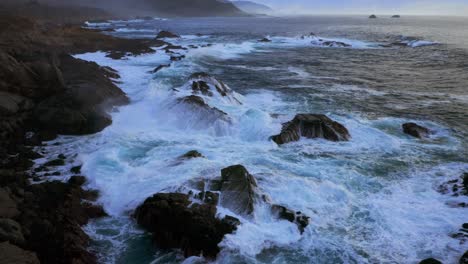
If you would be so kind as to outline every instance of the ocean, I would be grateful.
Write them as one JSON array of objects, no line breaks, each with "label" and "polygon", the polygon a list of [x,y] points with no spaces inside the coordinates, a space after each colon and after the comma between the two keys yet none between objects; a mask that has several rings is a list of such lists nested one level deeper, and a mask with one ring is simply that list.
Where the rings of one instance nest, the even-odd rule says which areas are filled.
[{"label": "ocean", "polygon": [[[50,155],[61,153],[75,157],[75,165],[83,164],[82,173],[88,177],[88,187],[100,190],[100,200],[110,217],[91,222],[84,230],[93,238],[91,249],[102,263],[205,263],[198,256],[186,259],[177,251],[159,251],[151,244],[151,235],[138,228],[131,216],[132,211],[149,196],[159,192],[188,191],[188,181],[199,178],[208,179],[219,177],[221,169],[236,164],[243,164],[258,181],[259,192],[274,202],[310,216],[310,224],[302,235],[293,223],[273,218],[266,203],[258,201],[252,218],[234,214],[218,205],[218,212],[237,216],[242,223],[234,234],[227,235],[219,246],[223,249],[214,263],[416,263],[425,258],[434,257],[446,263],[456,263],[468,246],[452,237],[468,219],[468,209],[455,205],[468,202],[468,197],[439,192],[439,186],[468,172],[468,18],[422,17],[382,18],[371,20],[364,16],[315,16],[311,17],[193,18],[116,21],[86,24],[90,28],[115,29],[106,33],[127,38],[153,38],[161,30],[168,30],[182,36],[169,42],[189,48],[175,51],[186,57],[155,73],[150,72],[159,65],[169,64],[170,55],[159,48],[156,53],[115,60],[106,57],[104,52],[78,54],[74,56],[116,69],[121,76],[118,85],[129,96],[131,103],[112,112],[113,124],[98,134],[87,136],[62,136],[46,147]],[[235,93],[241,105],[214,97],[208,103],[227,113],[231,121],[213,120],[200,113],[173,106],[174,101],[185,94],[183,88],[193,72],[206,72],[227,84]],[[353,138],[348,142],[331,142],[319,139],[302,139],[298,142],[278,146],[268,138],[280,132],[281,124],[292,119],[298,113],[325,114],[346,126]],[[415,139],[403,133],[401,127],[404,122],[415,122],[429,128],[434,133],[427,139]],[[206,158],[178,162],[178,157],[191,150],[199,150]],[[347,44],[325,46],[322,40]],[[272,42],[258,42],[266,36]]]}]

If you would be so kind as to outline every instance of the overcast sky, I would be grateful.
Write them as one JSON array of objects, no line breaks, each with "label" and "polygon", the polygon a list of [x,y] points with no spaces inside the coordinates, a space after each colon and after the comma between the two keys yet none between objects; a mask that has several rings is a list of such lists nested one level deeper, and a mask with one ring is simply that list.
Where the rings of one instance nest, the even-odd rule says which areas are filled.
[{"label": "overcast sky", "polygon": [[367,14],[371,13],[382,14],[418,14],[441,15],[457,15],[468,16],[468,0],[383,0],[253,0],[253,1],[266,4],[277,10],[284,10],[288,12],[300,13],[335,14]]}]

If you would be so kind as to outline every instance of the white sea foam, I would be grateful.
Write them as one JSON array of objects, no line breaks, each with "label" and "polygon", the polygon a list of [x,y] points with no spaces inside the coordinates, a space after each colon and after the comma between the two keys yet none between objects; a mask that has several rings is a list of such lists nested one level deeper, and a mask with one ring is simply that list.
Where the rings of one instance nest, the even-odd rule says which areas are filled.
[{"label": "white sea foam", "polygon": [[[100,248],[104,253],[102,260],[112,263],[119,251],[125,251],[127,241],[123,238],[136,231],[124,217],[146,198],[154,193],[174,191],[194,177],[212,178],[218,177],[222,168],[235,164],[243,164],[257,178],[260,192],[268,196],[272,202],[302,212],[312,218],[302,236],[294,224],[273,218],[267,204],[257,202],[253,218],[240,217],[242,224],[234,234],[227,235],[221,245],[223,249],[217,262],[222,263],[257,262],[268,251],[277,256],[271,261],[286,262],[299,256],[302,262],[342,262],[373,263],[380,262],[411,263],[427,257],[436,257],[450,264],[461,254],[461,247],[446,234],[456,231],[466,218],[462,209],[449,208],[446,203],[450,201],[466,201],[464,197],[454,198],[441,195],[434,190],[444,179],[457,176],[468,169],[468,164],[452,163],[430,166],[420,164],[434,153],[448,153],[459,150],[460,145],[443,126],[423,120],[424,125],[437,133],[429,140],[417,140],[402,133],[400,124],[411,120],[391,118],[372,120],[357,115],[339,116],[329,113],[330,117],[344,124],[353,136],[349,142],[334,142],[306,139],[279,147],[267,139],[281,130],[281,123],[292,118],[298,106],[283,101],[280,93],[264,90],[255,90],[238,98],[243,104],[235,104],[222,98],[205,98],[209,104],[226,112],[233,122],[225,124],[200,124],[200,115],[171,107],[178,97],[190,94],[185,82],[191,72],[204,70],[196,61],[208,57],[237,58],[256,49],[258,43],[246,42],[241,44],[220,44],[188,51],[186,60],[176,63],[160,72],[155,79],[147,72],[160,64],[167,64],[170,58],[161,52],[118,60],[107,59],[104,52],[82,54],[76,57],[115,68],[122,77],[120,86],[131,98],[132,103],[113,114],[113,124],[98,135],[76,139],[60,138],[65,144],[56,149],[68,146],[71,152],[75,147],[81,154],[75,159],[84,163],[82,170],[89,179],[89,187],[100,189],[102,195],[99,200],[115,222],[106,226],[118,232],[113,236],[97,231],[102,224],[94,222],[86,228],[96,240],[108,241],[118,249]],[[333,88],[337,92],[350,92],[382,96],[381,92],[365,88],[340,86]],[[175,164],[177,157],[192,149],[197,149],[206,157]],[[307,74],[301,69],[289,68],[294,74]],[[233,214],[226,209],[219,207],[220,214]],[[196,263],[200,258],[190,258],[185,263]],[[285,114],[273,119],[273,113]],[[162,262],[164,258],[158,257],[155,263]]]}]

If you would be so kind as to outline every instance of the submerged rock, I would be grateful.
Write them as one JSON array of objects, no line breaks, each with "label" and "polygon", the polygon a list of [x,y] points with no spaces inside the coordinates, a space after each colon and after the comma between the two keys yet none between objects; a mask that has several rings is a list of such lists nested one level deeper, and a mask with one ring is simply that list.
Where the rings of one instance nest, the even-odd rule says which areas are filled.
[{"label": "submerged rock", "polygon": [[201,153],[196,150],[192,150],[190,151],[189,151],[180,157],[181,158],[185,159],[202,158],[204,157]]},{"label": "submerged rock", "polygon": [[154,74],[155,73],[156,73],[165,68],[167,68],[171,66],[170,64],[165,64],[167,65],[160,65],[150,72]]},{"label": "submerged rock", "polygon": [[228,115],[224,112],[215,107],[211,107],[205,102],[203,98],[198,96],[192,95],[185,97],[177,99],[179,104],[183,104],[187,106],[191,112],[198,112],[200,117],[204,122],[211,123],[220,120],[228,122],[232,122]]},{"label": "submerged rock", "polygon": [[325,115],[309,114],[297,114],[293,120],[284,124],[281,133],[270,138],[279,145],[295,141],[299,141],[301,137],[312,138],[321,138],[332,141],[348,141],[351,137],[347,129],[339,123],[332,120]]},{"label": "submerged rock", "polygon": [[273,214],[277,217],[288,221],[294,223],[298,226],[298,228],[301,233],[302,234],[309,223],[309,217],[304,215],[300,212],[296,212],[287,208],[283,206],[277,205],[272,205],[271,210]]},{"label": "submerged rock", "polygon": [[222,169],[221,174],[220,188],[221,196],[221,205],[238,214],[248,215],[252,214],[254,210],[255,194],[255,189],[258,187],[255,179],[247,170],[243,165],[235,165]]},{"label": "submerged rock", "polygon": [[169,38],[180,38],[180,36],[174,33],[168,31],[162,30],[164,31],[160,31],[156,37],[156,39]]},{"label": "submerged rock", "polygon": [[417,123],[406,123],[402,125],[403,129],[403,132],[414,137],[422,139],[422,138],[426,138],[429,136],[430,132],[430,130],[429,129],[416,124]]},{"label": "submerged rock", "polygon": [[273,41],[269,40],[271,39],[265,37],[265,38],[259,40],[258,42],[268,43]]},{"label": "submerged rock", "polygon": [[424,260],[423,259],[420,263],[419,261],[419,264],[441,264],[443,263],[438,260],[433,258],[429,258]]},{"label": "submerged rock", "polygon": [[137,208],[134,215],[139,225],[153,233],[153,238],[157,246],[163,249],[173,249],[180,248],[184,253],[184,257],[197,256],[202,255],[209,258],[215,258],[220,250],[218,245],[222,240],[225,235],[234,232],[239,222],[237,219],[228,216],[221,220],[216,217],[216,206],[211,204],[192,204],[188,195],[177,193],[159,193],[145,200],[145,202]]}]

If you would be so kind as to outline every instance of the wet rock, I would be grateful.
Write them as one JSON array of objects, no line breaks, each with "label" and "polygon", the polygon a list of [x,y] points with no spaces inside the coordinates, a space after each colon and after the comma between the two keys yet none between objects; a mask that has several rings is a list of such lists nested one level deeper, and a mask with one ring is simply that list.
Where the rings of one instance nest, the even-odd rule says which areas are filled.
[{"label": "wet rock", "polygon": [[167,31],[163,31],[165,30],[161,31],[160,31],[157,36],[156,39],[169,38],[180,38],[180,36],[171,32]]},{"label": "wet rock", "polygon": [[325,115],[307,114],[298,114],[293,120],[284,124],[281,133],[270,138],[279,145],[295,141],[299,141],[301,137],[312,138],[321,138],[332,141],[348,141],[351,137],[347,129],[339,123],[332,120]]},{"label": "wet rock", "polygon": [[15,217],[20,213],[17,207],[17,203],[11,198],[10,194],[9,190],[8,192],[5,188],[0,188],[0,217],[5,218],[13,218]]},{"label": "wet rock", "polygon": [[75,166],[70,169],[70,173],[71,172],[75,174],[79,174],[81,171],[82,165],[78,165],[80,166]]},{"label": "wet rock", "polygon": [[170,59],[172,61],[179,61],[185,58],[185,55],[179,55],[177,56],[171,56]]},{"label": "wet rock", "polygon": [[468,264],[468,251],[466,251],[462,257],[460,259],[459,264]]},{"label": "wet rock", "polygon": [[86,178],[83,176],[72,176],[68,181],[69,184],[77,186],[81,186],[85,184],[86,182]]},{"label": "wet rock", "polygon": [[183,104],[187,106],[191,112],[198,112],[200,117],[204,122],[211,123],[220,120],[227,122],[231,122],[229,116],[224,112],[215,107],[212,107],[205,103],[204,99],[198,96],[192,95],[178,99],[178,104]]},{"label": "wet rock", "polygon": [[416,124],[417,123],[406,123],[402,125],[403,129],[403,132],[414,137],[422,139],[422,138],[426,138],[429,136],[430,132],[430,130],[429,129]]},{"label": "wet rock", "polygon": [[377,16],[373,14],[374,15],[370,15],[369,18],[370,19],[376,19],[377,17]]},{"label": "wet rock", "polygon": [[189,151],[180,157],[180,158],[187,159],[198,158],[202,158],[204,157],[201,153],[196,150],[193,150]]},{"label": "wet rock", "polygon": [[16,245],[23,245],[25,241],[21,230],[21,226],[15,221],[11,219],[5,218],[0,218],[0,242],[8,241]]},{"label": "wet rock", "polygon": [[235,165],[222,169],[221,173],[220,192],[222,193],[220,202],[222,206],[238,214],[249,215],[253,213],[255,200],[255,191],[257,184],[255,179],[247,170],[243,165]]},{"label": "wet rock", "polygon": [[443,263],[438,260],[433,258],[429,258],[424,260],[423,259],[420,263],[419,261],[419,264],[441,264]]},{"label": "wet rock", "polygon": [[449,194],[456,197],[462,195],[468,195],[468,173],[464,173],[464,174],[457,178],[452,180],[450,180],[444,183],[438,187],[438,191],[443,194]]},{"label": "wet rock", "polygon": [[160,65],[150,72],[154,74],[165,68],[167,68],[171,66],[172,65],[169,64],[165,65]]},{"label": "wet rock", "polygon": [[135,210],[135,217],[139,225],[153,233],[153,238],[157,246],[163,249],[173,249],[180,248],[184,253],[185,257],[202,255],[209,258],[215,258],[219,251],[218,245],[222,240],[225,234],[229,234],[236,230],[236,222],[233,217],[227,217],[222,220],[216,218],[216,206],[208,204],[193,204],[192,206],[188,195],[177,193],[159,193],[145,200],[146,201]]},{"label": "wet rock", "polygon": [[16,246],[11,244],[8,242],[2,242],[4,243],[0,243],[0,254],[1,258],[0,262],[2,263],[9,264],[40,264],[40,263],[35,253],[28,251],[26,251]]},{"label": "wet rock", "polygon": [[207,73],[202,72],[198,72],[191,75],[189,79],[191,83],[191,87],[194,94],[198,94],[200,93],[207,96],[213,96],[216,94],[222,97],[228,97],[231,101],[240,104],[242,103],[233,95],[233,91],[225,84],[221,81],[212,76]]},{"label": "wet rock", "polygon": [[296,212],[287,208],[283,206],[277,205],[273,205],[271,208],[273,214],[277,217],[281,219],[283,219],[296,224],[297,225],[300,232],[303,233],[305,229],[309,224],[309,220],[310,218],[304,215],[300,212]]},{"label": "wet rock", "polygon": [[351,45],[343,42],[335,41],[321,41],[321,43],[323,46],[332,47],[351,47]]},{"label": "wet rock", "polygon": [[398,15],[394,15],[390,18],[400,18],[402,16]]},{"label": "wet rock", "polygon": [[60,159],[55,159],[47,162],[43,165],[49,167],[61,166],[65,165],[65,161],[64,160],[59,158]]},{"label": "wet rock", "polygon": [[267,43],[272,42],[270,39],[265,37],[265,38],[259,40],[259,42]]}]

